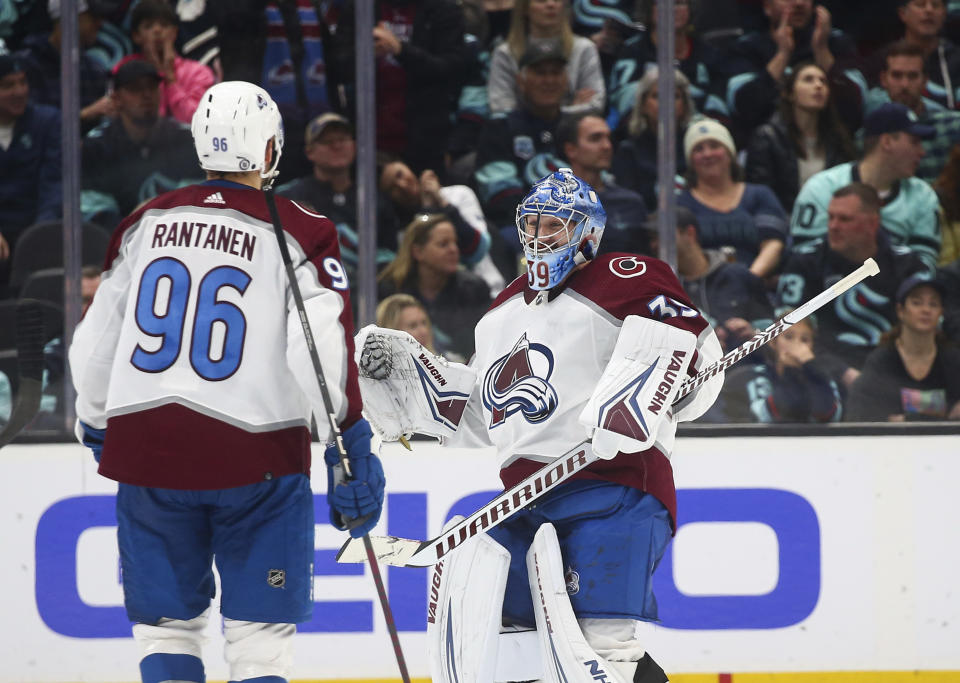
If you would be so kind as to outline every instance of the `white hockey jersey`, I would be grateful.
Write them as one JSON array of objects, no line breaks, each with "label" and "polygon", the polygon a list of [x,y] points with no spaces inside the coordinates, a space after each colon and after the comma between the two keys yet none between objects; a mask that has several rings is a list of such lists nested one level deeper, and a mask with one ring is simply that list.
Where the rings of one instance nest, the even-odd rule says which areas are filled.
[{"label": "white hockey jersey", "polygon": [[[612,355],[624,320],[629,316],[644,316],[694,333],[698,337],[696,353],[689,370],[691,376],[721,356],[720,345],[711,327],[695,309],[668,265],[656,259],[624,254],[607,254],[572,274],[560,289],[547,295],[527,288],[525,278],[518,278],[500,295],[476,328],[476,355],[472,364],[478,371],[478,383],[458,438],[465,442],[494,444],[502,458],[501,479],[507,488],[585,439],[585,432],[578,419]],[[652,493],[675,515],[676,501],[670,457],[677,422],[671,421],[659,430],[656,445],[645,451],[596,462],[577,477],[609,480]],[[676,420],[693,420],[711,406],[723,381],[721,377],[702,385],[674,408]]]},{"label": "white hockey jersey", "polygon": [[[229,488],[291,473],[310,472],[310,411],[321,415],[317,422],[324,431],[327,419],[263,193],[235,183],[212,181],[161,195],[123,221],[113,236],[100,288],[75,335],[68,355],[77,392],[77,415],[82,421],[107,431],[99,472],[110,478],[137,485],[183,489]],[[347,285],[333,223],[278,196],[277,206],[338,420],[346,426],[360,417],[361,405],[353,356],[353,332]]]}]

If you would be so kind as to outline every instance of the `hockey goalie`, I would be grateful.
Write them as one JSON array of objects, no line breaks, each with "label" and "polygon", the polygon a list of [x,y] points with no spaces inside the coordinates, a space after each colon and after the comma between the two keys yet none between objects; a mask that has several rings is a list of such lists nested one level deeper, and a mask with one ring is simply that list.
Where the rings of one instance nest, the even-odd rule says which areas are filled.
[{"label": "hockey goalie", "polygon": [[500,457],[500,478],[507,489],[588,437],[598,460],[506,520],[463,544],[433,568],[428,631],[433,681],[448,683],[537,680],[661,683],[668,678],[636,635],[637,622],[658,619],[651,578],[676,528],[676,496],[671,460],[677,422],[695,419],[712,405],[723,381],[722,372],[675,403],[680,384],[722,355],[713,330],[691,303],[668,265],[656,259],[628,254],[597,255],[607,217],[593,189],[565,168],[540,179],[517,208],[516,222],[527,263],[527,274],[502,291],[475,330],[476,354],[469,367],[449,363],[424,351],[406,334],[367,327],[357,342],[361,389],[368,419],[386,441],[415,431],[440,436],[446,445],[495,446]]}]

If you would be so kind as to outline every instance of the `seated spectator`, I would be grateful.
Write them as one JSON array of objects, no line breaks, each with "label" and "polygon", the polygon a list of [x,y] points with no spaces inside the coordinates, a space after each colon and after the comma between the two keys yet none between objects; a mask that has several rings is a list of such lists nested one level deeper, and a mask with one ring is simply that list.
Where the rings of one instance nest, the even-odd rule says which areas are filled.
[{"label": "seated spectator", "polygon": [[940,224],[942,239],[942,244],[938,260],[938,265],[943,266],[956,261],[960,258],[960,144],[956,144],[953,148],[945,167],[933,186],[938,196],[943,213],[943,219]]},{"label": "seated spectator", "polygon": [[[691,21],[690,2],[677,2],[675,6],[675,61],[677,70],[684,75],[689,93],[698,111],[711,118],[726,121],[730,116],[724,97],[725,81],[718,68],[722,56],[697,38]],[[615,130],[631,117],[631,111],[638,100],[636,93],[639,82],[647,75],[649,68],[657,68],[657,0],[643,0],[640,20],[647,29],[626,39],[618,52],[610,77],[609,111],[608,124]]]},{"label": "seated spectator", "polygon": [[927,183],[913,176],[924,153],[922,142],[934,134],[933,128],[916,122],[906,106],[888,102],[866,116],[864,126],[863,155],[860,160],[839,165],[816,174],[804,184],[794,205],[790,229],[794,250],[827,233],[828,215],[827,210],[835,190],[855,182],[861,182],[873,188],[881,198],[881,224],[893,246],[904,246],[915,252],[931,268],[935,266],[941,249],[941,239],[938,216],[939,206],[936,194]]},{"label": "seated spectator", "polygon": [[388,296],[378,303],[376,310],[376,324],[380,327],[399,330],[407,332],[426,349],[435,353],[432,326],[428,315],[422,303],[414,297],[408,294],[399,293]]},{"label": "seated spectator", "polygon": [[504,278],[489,257],[491,239],[483,213],[475,193],[465,185],[441,186],[437,174],[432,170],[424,170],[418,178],[403,161],[392,161],[384,164],[380,177],[380,191],[390,199],[390,207],[384,207],[385,212],[392,212],[394,232],[399,232],[419,214],[444,214],[455,228],[461,263],[485,280],[491,286],[491,295],[495,296],[505,285]]},{"label": "seated spectator", "polygon": [[721,123],[708,119],[693,124],[687,129],[684,139],[684,155],[687,161],[688,188],[679,195],[676,203],[692,210],[699,220],[699,236],[702,246],[709,249],[732,247],[736,254],[736,261],[748,266],[751,273],[762,278],[772,275],[779,264],[787,232],[787,216],[769,187],[742,182],[743,172],[736,160],[736,148],[729,132]]},{"label": "seated spectator", "polygon": [[934,135],[923,141],[924,155],[916,167],[916,176],[933,183],[943,168],[953,145],[960,141],[960,112],[946,109],[940,104],[923,96],[927,76],[924,71],[924,55],[921,49],[904,41],[898,41],[886,50],[880,77],[880,87],[872,89],[867,96],[867,112],[872,111],[881,105],[891,101],[905,105],[915,115],[918,122],[930,126],[934,131]]},{"label": "seated spectator", "polygon": [[799,65],[786,76],[778,112],[753,135],[747,151],[746,181],[770,187],[787,213],[791,212],[798,192],[805,182],[816,173],[854,159],[856,155],[850,135],[839,118],[833,105],[826,73],[817,64],[808,63]]},{"label": "seated spectator", "polygon": [[60,218],[62,209],[61,166],[61,124],[59,112],[52,107],[32,103],[30,89],[20,58],[3,52],[0,56],[0,166],[0,291],[6,285],[10,258],[17,239],[22,230],[35,222]]},{"label": "seated spectator", "polygon": [[114,219],[129,214],[142,202],[161,193],[201,179],[201,172],[196,162],[190,128],[174,119],[159,116],[160,77],[154,66],[143,60],[131,60],[119,66],[113,74],[113,99],[118,116],[90,132],[84,140],[82,152],[82,209],[87,220],[96,215],[99,223],[110,226],[109,216]]},{"label": "seated spectator", "polygon": [[488,84],[488,99],[491,113],[505,113],[515,110],[524,94],[518,83],[518,72],[523,68],[522,59],[533,49],[539,48],[545,51],[562,54],[567,65],[567,85],[562,102],[565,114],[587,111],[602,112],[605,106],[606,92],[597,48],[591,40],[573,33],[568,0],[515,0],[508,38],[493,51]]},{"label": "seated spectator", "polygon": [[[328,217],[337,227],[343,264],[351,281],[357,269],[359,239],[357,221],[357,199],[354,178],[354,166],[356,159],[356,142],[351,124],[345,117],[334,113],[325,113],[313,119],[305,129],[305,154],[312,164],[313,170],[311,174],[296,179],[277,188],[277,194],[290,198]],[[396,230],[387,208],[378,198],[377,248],[375,260],[378,269],[393,260],[397,247]]]},{"label": "seated spectator", "polygon": [[[94,127],[102,117],[113,115],[112,100],[107,92],[108,72],[102,65],[86,53],[86,49],[94,45],[107,8],[101,0],[77,0],[78,20],[80,104],[81,127],[86,131]],[[49,34],[43,33],[32,34],[26,37],[18,54],[30,84],[33,102],[61,109],[61,56],[60,49],[62,34],[60,18],[61,0],[49,0],[48,9],[53,26]]]},{"label": "seated spectator", "polygon": [[773,311],[762,280],[753,274],[742,264],[728,262],[720,251],[703,249],[699,240],[699,225],[696,215],[686,207],[676,207],[676,225],[677,271],[684,289],[697,309],[712,325],[725,350],[731,349],[754,336],[757,329],[764,329],[773,322]]},{"label": "seated spectator", "polygon": [[832,28],[830,12],[822,5],[815,5],[813,0],[763,0],[763,9],[769,23],[769,29],[747,33],[735,44],[733,57],[725,61],[730,77],[727,88],[727,101],[738,139],[747,139],[750,133],[775,113],[779,85],[788,69],[803,62],[814,62],[827,74],[838,111],[849,130],[858,130],[862,113],[862,93],[856,81],[862,78],[855,70],[855,47],[852,41],[841,32]]},{"label": "seated spectator", "polygon": [[[659,110],[658,85],[659,69],[655,66],[648,69],[638,83],[636,91],[636,105],[632,108],[627,129],[628,136],[618,145],[612,161],[612,171],[619,185],[640,193],[649,209],[657,206],[658,182],[658,142]],[[702,118],[695,110],[688,79],[679,71],[675,71],[676,84],[674,109],[676,120],[676,171],[679,176],[686,174],[686,160],[683,153],[683,138],[689,123]]]},{"label": "seated spectator", "polygon": [[[465,48],[463,12],[459,4],[448,0],[395,0],[376,3],[376,24],[372,29],[376,61],[377,149],[401,158],[416,171],[443,168],[445,152],[459,93],[470,68],[471,53]],[[352,83],[355,70],[355,0],[345,0],[341,6],[330,61],[332,70],[344,80]],[[352,85],[346,88],[348,96],[353,94]]]},{"label": "seated spectator", "polygon": [[214,82],[214,74],[210,68],[196,61],[185,59],[178,54],[175,45],[178,29],[178,14],[166,0],[140,0],[133,8],[130,19],[131,37],[139,52],[120,61],[121,65],[130,60],[137,59],[144,60],[153,65],[161,77],[159,114],[189,124],[202,95]]},{"label": "seated spectator", "polygon": [[944,286],[943,306],[944,304],[943,331],[952,343],[960,345],[960,260],[956,260],[939,268],[937,272],[937,278]]},{"label": "seated spectator", "polygon": [[378,276],[380,300],[398,292],[412,295],[422,303],[434,325],[434,333],[437,349],[442,353],[452,351],[467,359],[474,351],[473,329],[491,302],[489,287],[482,279],[460,266],[455,229],[444,214],[424,214],[414,219],[406,229],[396,259]]},{"label": "seated spectator", "polygon": [[921,49],[925,60],[925,72],[929,79],[926,83],[925,95],[951,110],[960,107],[960,48],[952,41],[942,36],[947,14],[946,0],[899,0],[898,16],[904,27],[903,41]]},{"label": "seated spectator", "polygon": [[607,172],[611,165],[613,151],[610,130],[605,120],[599,115],[588,113],[565,116],[557,128],[557,144],[575,175],[585,181],[595,190],[606,213],[606,226],[598,253],[622,252],[650,254],[649,234],[646,228],[647,208],[643,199],[638,193],[616,185]]},{"label": "seated spectator", "polygon": [[555,139],[556,128],[561,116],[561,106],[567,87],[566,56],[557,44],[541,48],[535,44],[521,57],[518,81],[522,94],[517,108],[507,113],[491,116],[481,132],[477,155],[475,179],[478,194],[486,216],[519,256],[520,247],[515,224],[516,206],[532,184],[560,166]]},{"label": "seated spectator", "polygon": [[895,320],[894,302],[900,284],[910,276],[928,271],[921,258],[908,249],[891,245],[886,231],[881,230],[880,200],[874,188],[857,181],[834,191],[828,207],[828,230],[825,238],[812,241],[793,251],[786,263],[778,283],[778,306],[790,309],[799,306],[857,268],[868,258],[875,258],[880,273],[861,283],[818,311],[819,343],[817,355],[829,360],[832,376],[841,377],[846,387],[856,379],[867,355]]},{"label": "seated spectator", "polygon": [[851,421],[869,421],[960,420],[960,350],[948,344],[938,326],[943,310],[944,287],[938,281],[923,277],[913,277],[904,281],[898,289],[896,311],[898,322],[883,338],[879,347],[868,356],[863,370],[851,389],[848,405],[847,419]]},{"label": "seated spectator", "polygon": [[838,386],[816,357],[814,349],[815,331],[812,319],[808,317],[788,328],[760,351],[758,363],[742,364],[727,372],[722,392],[718,399],[721,413],[727,422],[792,423],[819,423],[838,422],[841,417],[841,398]]}]

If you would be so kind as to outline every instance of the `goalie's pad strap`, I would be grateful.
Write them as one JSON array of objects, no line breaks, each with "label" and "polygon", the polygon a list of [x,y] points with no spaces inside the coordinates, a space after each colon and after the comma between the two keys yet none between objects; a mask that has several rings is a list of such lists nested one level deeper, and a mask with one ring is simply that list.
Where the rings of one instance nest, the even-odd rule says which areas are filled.
[{"label": "goalie's pad strap", "polygon": [[561,555],[555,528],[552,524],[546,523],[540,526],[528,551],[526,559],[539,639],[544,672],[543,680],[553,683],[594,683],[598,680],[604,680],[610,683],[631,683],[619,671],[589,646],[579,626],[568,596]]},{"label": "goalie's pad strap", "polygon": [[672,419],[672,403],[687,375],[687,370],[696,350],[697,338],[693,333],[658,321],[629,315],[624,322],[611,357],[579,419],[593,437],[593,452],[603,458],[613,458],[620,452],[634,453],[647,449],[656,442],[660,425]]},{"label": "goalie's pad strap", "polygon": [[[435,683],[490,683],[495,677],[503,598],[511,554],[487,534],[479,534],[434,565],[428,591],[427,639],[432,679]],[[464,517],[456,516],[449,522],[448,527],[461,521]]]},{"label": "goalie's pad strap", "polygon": [[360,389],[364,405],[364,413],[376,433],[385,441],[397,441],[401,436],[418,433],[447,438],[456,432],[476,380],[476,371],[466,365],[450,362],[428,351],[406,332],[367,325],[355,337]]}]

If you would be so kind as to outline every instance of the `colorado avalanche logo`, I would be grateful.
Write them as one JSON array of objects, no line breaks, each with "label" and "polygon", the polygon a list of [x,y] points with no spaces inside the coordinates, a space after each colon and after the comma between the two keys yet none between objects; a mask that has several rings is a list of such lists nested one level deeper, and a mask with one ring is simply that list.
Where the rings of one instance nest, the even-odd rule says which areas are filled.
[{"label": "colorado avalanche logo", "polygon": [[497,360],[486,373],[483,385],[483,404],[492,412],[490,429],[503,424],[507,418],[519,411],[529,423],[535,424],[546,420],[555,410],[558,404],[558,397],[556,391],[549,382],[554,366],[553,354],[548,347],[538,343],[530,344],[525,333],[510,352]]},{"label": "colorado avalanche logo", "polygon": [[612,259],[609,263],[610,270],[613,274],[626,279],[640,276],[646,273],[646,263],[638,258],[630,256],[628,257],[619,257]]}]

